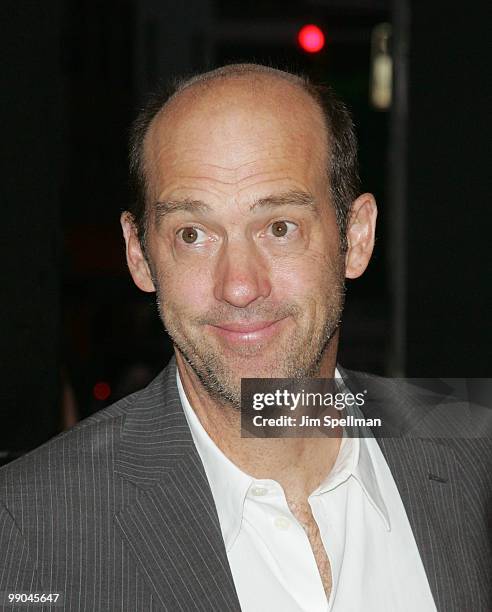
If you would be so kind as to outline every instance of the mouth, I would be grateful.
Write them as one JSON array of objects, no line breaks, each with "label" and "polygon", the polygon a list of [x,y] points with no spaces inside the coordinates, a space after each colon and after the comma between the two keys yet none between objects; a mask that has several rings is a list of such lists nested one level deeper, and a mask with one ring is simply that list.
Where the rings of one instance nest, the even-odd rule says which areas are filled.
[{"label": "mouth", "polygon": [[274,320],[221,323],[218,325],[210,325],[211,330],[220,337],[232,343],[239,344],[258,343],[266,340],[277,334],[285,318]]}]

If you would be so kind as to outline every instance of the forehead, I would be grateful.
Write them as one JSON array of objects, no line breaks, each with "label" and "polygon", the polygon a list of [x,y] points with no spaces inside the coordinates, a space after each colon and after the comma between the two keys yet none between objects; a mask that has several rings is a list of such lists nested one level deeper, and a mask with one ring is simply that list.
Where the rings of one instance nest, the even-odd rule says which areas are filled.
[{"label": "forehead", "polygon": [[243,184],[252,178],[257,181],[272,175],[307,183],[326,177],[328,149],[326,129],[322,112],[312,98],[298,86],[283,79],[254,75],[196,84],[176,95],[157,116],[151,124],[144,142],[144,161],[150,195],[155,197],[165,189],[185,177],[215,180],[226,185]]}]

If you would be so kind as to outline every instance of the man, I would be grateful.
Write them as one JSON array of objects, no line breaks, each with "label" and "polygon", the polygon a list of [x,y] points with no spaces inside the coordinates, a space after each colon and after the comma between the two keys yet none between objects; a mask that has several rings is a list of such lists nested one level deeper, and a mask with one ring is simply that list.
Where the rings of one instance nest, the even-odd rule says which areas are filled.
[{"label": "man", "polygon": [[[336,362],[339,324],[343,307],[344,279],[360,277],[368,264],[374,244],[376,205],[372,194],[358,192],[355,137],[348,113],[330,90],[316,87],[299,77],[258,65],[234,65],[182,82],[168,99],[157,98],[144,110],[136,124],[132,143],[132,169],[140,192],[134,208],[121,217],[129,271],[140,290],[157,293],[160,316],[173,341],[176,357],[149,386],[79,424],[0,472],[1,590],[11,593],[60,592],[65,610],[355,611],[489,610],[490,553],[486,528],[490,444],[484,439],[456,439],[456,425],[435,441],[425,406],[395,395],[368,408],[388,419],[387,433],[395,438],[348,437],[340,428],[333,437],[258,439],[240,437],[241,378],[341,378],[349,390],[363,389],[369,378],[344,371]],[[442,403],[436,403],[432,415],[442,417]]]}]

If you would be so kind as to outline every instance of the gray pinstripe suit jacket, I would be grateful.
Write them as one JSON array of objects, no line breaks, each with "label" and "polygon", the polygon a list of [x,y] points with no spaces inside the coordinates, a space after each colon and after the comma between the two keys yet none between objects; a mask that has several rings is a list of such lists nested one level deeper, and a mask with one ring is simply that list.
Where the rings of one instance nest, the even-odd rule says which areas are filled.
[{"label": "gray pinstripe suit jacket", "polygon": [[[149,386],[96,414],[32,452],[0,470],[0,591],[59,592],[64,596],[63,610],[148,612],[157,610],[226,612],[240,610],[211,491],[182,410],[175,379],[175,359]],[[490,582],[492,574],[490,543],[491,446],[489,439],[428,438],[425,411],[394,398],[389,435],[401,435],[401,422],[409,433],[424,432],[424,438],[408,435],[378,440],[398,486],[412,526],[439,612],[491,612]],[[343,373],[352,389],[364,382],[364,376]],[[378,404],[366,411],[377,413]],[[409,419],[418,425],[409,428]]]}]

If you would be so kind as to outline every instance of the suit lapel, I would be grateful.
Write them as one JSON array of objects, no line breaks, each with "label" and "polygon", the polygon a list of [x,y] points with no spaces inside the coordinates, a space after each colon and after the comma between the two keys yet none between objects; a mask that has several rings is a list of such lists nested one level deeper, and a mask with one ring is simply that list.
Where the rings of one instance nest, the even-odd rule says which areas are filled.
[{"label": "suit lapel", "polygon": [[135,498],[117,513],[114,519],[141,572],[145,576],[157,599],[166,610],[240,610],[213,498],[201,461],[194,444],[182,409],[176,384],[176,364],[173,358],[167,368],[142,394],[138,404],[131,408],[125,421],[116,466],[117,475],[136,486]]},{"label": "suit lapel", "polygon": [[[445,407],[446,397],[423,388],[414,388],[410,385],[406,386],[396,380],[379,378],[364,374],[347,372],[339,368],[350,390],[356,392],[368,389],[367,400],[362,410],[366,418],[382,418],[382,427],[372,432],[377,440],[394,478],[407,514],[437,608],[441,612],[461,611],[467,609],[466,593],[481,589],[479,584],[470,584],[463,590],[464,579],[469,579],[472,583],[476,577],[466,578],[463,571],[463,565],[466,561],[466,526],[463,519],[466,515],[462,489],[462,477],[453,450],[445,440],[433,437],[427,423],[429,415],[438,413],[437,408]],[[444,432],[445,425],[436,419],[433,425],[438,427],[434,434]]]},{"label": "suit lapel", "polygon": [[465,515],[462,495],[457,472],[457,466],[452,451],[444,445],[428,439],[414,439],[380,438],[378,441],[399,490],[422,560],[437,609],[441,612],[460,611],[467,608],[466,593],[462,588],[463,582],[463,564],[465,560],[462,553],[465,528],[462,520]]}]

